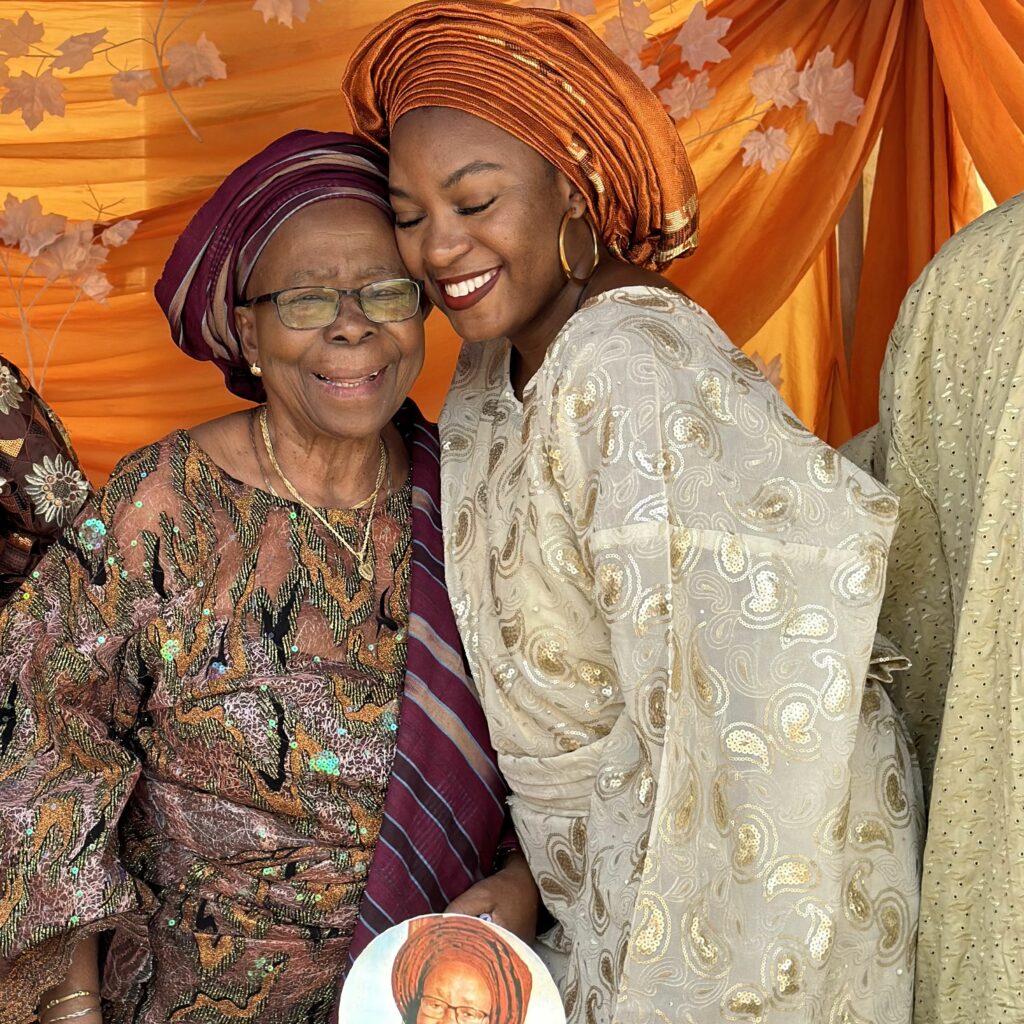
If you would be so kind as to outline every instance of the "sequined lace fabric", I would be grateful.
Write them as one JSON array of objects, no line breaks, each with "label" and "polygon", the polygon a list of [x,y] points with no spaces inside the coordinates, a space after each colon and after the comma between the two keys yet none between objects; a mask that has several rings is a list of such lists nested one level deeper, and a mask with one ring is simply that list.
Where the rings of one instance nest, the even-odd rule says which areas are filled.
[{"label": "sequined lace fabric", "polygon": [[945,245],[905,298],[883,365],[878,428],[850,443],[850,452],[898,495],[901,502],[880,625],[913,659],[913,669],[897,680],[894,695],[917,745],[931,795],[924,862],[915,1019],[923,1024],[1009,1024],[1024,1020],[1024,687],[1021,650],[1024,555],[1021,538],[1024,381],[1024,195],[1019,195],[969,225]]},{"label": "sequined lace fabric", "polygon": [[559,982],[571,1024],[727,1021],[904,1024],[910,1019],[916,924],[921,797],[916,764],[883,682],[897,657],[883,652],[867,678],[897,504],[885,489],[807,432],[702,309],[668,289],[626,288],[592,298],[563,328],[519,403],[509,385],[509,343],[465,345],[442,419],[442,492],[450,594],[511,797],[518,835],[557,926],[543,938],[545,955]]},{"label": "sequined lace fabric", "polygon": [[[411,538],[409,486],[396,491],[377,511],[371,536],[376,578],[367,584],[355,573],[350,554],[302,507],[228,477],[183,431],[124,459],[109,482],[41,561],[0,619],[0,678],[5,706],[0,738],[0,804],[4,806],[0,900],[0,987],[0,1020],[25,1020],[39,991],[62,978],[70,947],[86,931],[114,929],[104,977],[105,1020],[137,1022],[318,1022],[328,1020],[377,838],[391,769],[405,668]],[[323,512],[354,547],[360,543],[366,511]]]}]

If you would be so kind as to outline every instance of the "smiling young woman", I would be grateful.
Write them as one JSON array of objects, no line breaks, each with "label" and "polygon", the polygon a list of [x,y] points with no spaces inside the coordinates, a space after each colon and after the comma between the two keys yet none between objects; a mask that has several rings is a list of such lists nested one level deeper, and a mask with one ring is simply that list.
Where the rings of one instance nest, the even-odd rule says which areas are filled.
[{"label": "smiling young woman", "polygon": [[872,648],[897,505],[883,488],[807,432],[708,314],[656,274],[697,242],[697,193],[677,131],[656,97],[585,25],[568,15],[479,0],[426,0],[395,15],[372,32],[353,57],[344,83],[356,129],[388,149],[397,238],[403,260],[466,341],[442,418],[442,512],[452,603],[506,779],[518,834],[555,925],[541,940],[572,1024],[645,1024],[657,1020],[908,1024],[911,1011],[922,803],[914,759],[883,685],[899,658]]}]

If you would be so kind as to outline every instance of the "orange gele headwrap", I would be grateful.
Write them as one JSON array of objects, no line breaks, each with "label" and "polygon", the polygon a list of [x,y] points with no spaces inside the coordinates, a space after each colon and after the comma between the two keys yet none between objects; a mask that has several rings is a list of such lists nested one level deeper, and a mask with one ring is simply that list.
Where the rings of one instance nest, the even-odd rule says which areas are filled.
[{"label": "orange gele headwrap", "polygon": [[452,915],[410,921],[408,937],[396,955],[392,970],[392,990],[397,1007],[406,1021],[423,994],[423,985],[431,971],[442,962],[456,962],[464,964],[483,979],[489,988],[492,1002],[488,1024],[524,1024],[532,988],[532,975],[529,967],[502,936],[477,919]]},{"label": "orange gele headwrap", "polygon": [[651,269],[660,269],[677,257],[691,253],[697,244],[698,203],[693,175],[676,127],[655,95],[584,23],[567,14],[514,7],[488,0],[427,0],[395,14],[377,26],[359,46],[346,69],[343,85],[356,131],[387,148],[392,127],[403,114],[424,106],[452,107],[490,122],[532,147],[571,180],[586,197],[588,212],[606,246],[617,258]]}]

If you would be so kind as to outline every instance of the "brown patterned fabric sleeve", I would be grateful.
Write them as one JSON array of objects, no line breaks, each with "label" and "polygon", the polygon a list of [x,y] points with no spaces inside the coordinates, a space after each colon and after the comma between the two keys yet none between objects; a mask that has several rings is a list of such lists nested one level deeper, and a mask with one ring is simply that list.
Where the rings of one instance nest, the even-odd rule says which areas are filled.
[{"label": "brown patterned fabric sleeve", "polygon": [[136,930],[142,921],[133,917],[148,896],[120,863],[117,823],[139,775],[139,762],[125,741],[137,713],[136,687],[122,684],[133,658],[132,610],[156,600],[150,580],[141,574],[132,579],[120,566],[113,502],[100,493],[53,544],[0,615],[0,803],[4,804],[0,837],[0,1022],[28,1020],[40,992],[63,978],[74,945],[85,934],[125,924]]},{"label": "brown patterned fabric sleeve", "polygon": [[73,520],[89,493],[89,486],[62,424],[14,364],[0,356],[0,600],[8,597],[29,573],[60,530]]}]

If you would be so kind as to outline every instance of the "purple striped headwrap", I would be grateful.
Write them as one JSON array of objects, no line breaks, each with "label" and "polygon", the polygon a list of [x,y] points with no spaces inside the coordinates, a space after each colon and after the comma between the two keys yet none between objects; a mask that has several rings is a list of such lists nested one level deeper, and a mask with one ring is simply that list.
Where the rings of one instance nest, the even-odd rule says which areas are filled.
[{"label": "purple striped headwrap", "polygon": [[240,298],[257,259],[272,235],[289,217],[310,204],[329,199],[352,198],[369,202],[389,214],[386,165],[380,151],[349,134],[298,130],[280,138],[232,172],[193,218],[176,242],[154,293],[170,324],[174,342],[192,358],[214,361],[224,374],[228,389],[242,398],[261,402],[266,396],[262,385],[248,370],[235,326],[235,302]]}]

